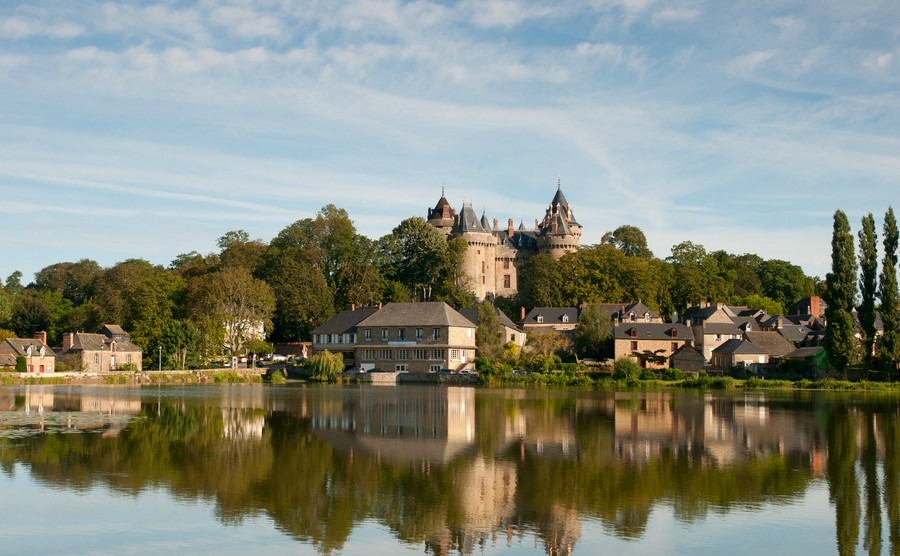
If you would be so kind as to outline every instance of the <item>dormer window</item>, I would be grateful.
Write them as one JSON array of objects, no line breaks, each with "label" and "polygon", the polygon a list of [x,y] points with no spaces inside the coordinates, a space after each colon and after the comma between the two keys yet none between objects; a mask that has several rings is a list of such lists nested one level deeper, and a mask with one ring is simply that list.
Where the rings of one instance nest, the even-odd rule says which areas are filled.
[{"label": "dormer window", "polygon": [[636,320],[636,316],[634,312],[630,312],[632,313],[629,313],[629,318],[631,322],[634,322]]},{"label": "dormer window", "polygon": [[636,328],[631,328],[630,331],[630,336],[633,337],[637,337],[638,332]]},{"label": "dormer window", "polygon": [[562,317],[562,322],[564,323],[568,323],[569,321],[569,316],[566,314],[565,313]]},{"label": "dormer window", "polygon": [[677,329],[673,327],[670,332],[671,333],[671,337],[678,337],[677,330]]},{"label": "dormer window", "polygon": [[650,322],[651,317],[649,312],[645,312],[644,314],[644,318],[645,322]]},{"label": "dormer window", "polygon": [[543,323],[544,321],[543,315],[537,315],[536,318],[536,322],[539,323]]}]

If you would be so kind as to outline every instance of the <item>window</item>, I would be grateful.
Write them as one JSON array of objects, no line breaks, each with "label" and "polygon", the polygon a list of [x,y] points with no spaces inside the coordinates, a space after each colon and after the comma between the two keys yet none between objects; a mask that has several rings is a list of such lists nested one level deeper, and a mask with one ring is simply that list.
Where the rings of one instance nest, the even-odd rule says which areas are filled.
[{"label": "window", "polygon": [[504,260],[503,263],[503,268],[505,269],[509,269],[510,267],[510,261],[508,260]]},{"label": "window", "polygon": [[671,342],[670,349],[670,351],[674,352],[678,350],[678,346],[679,347],[677,342]]},{"label": "window", "polygon": [[127,354],[126,357],[126,364],[129,364],[129,366],[132,362],[132,358],[131,354]]},{"label": "window", "polygon": [[381,349],[379,354],[379,359],[384,360],[391,360],[391,350],[389,349]]},{"label": "window", "polygon": [[381,332],[381,337],[382,341],[388,341],[389,337],[389,333],[388,329],[382,329]]},{"label": "window", "polygon": [[505,276],[504,274],[503,287],[506,288],[510,288],[511,286],[511,279],[510,275],[506,274]]},{"label": "window", "polygon": [[637,351],[638,349],[638,342],[636,341],[631,341],[631,351]]},{"label": "window", "polygon": [[486,278],[483,274],[482,276],[482,283],[485,284],[486,282]]},{"label": "window", "polygon": [[629,318],[631,322],[634,322],[636,320],[635,313],[634,314],[633,312],[629,314]]},{"label": "window", "polygon": [[651,316],[649,312],[645,312],[644,317],[645,322],[650,322],[651,318]]},{"label": "window", "polygon": [[410,350],[406,349],[399,349],[394,351],[394,356],[395,360],[409,360]]},{"label": "window", "polygon": [[416,328],[415,333],[415,339],[418,341],[422,340],[423,336],[423,329],[421,328]]},{"label": "window", "polygon": [[432,364],[434,365],[430,365],[429,370],[430,372],[434,373],[439,372],[440,368],[441,370],[441,365],[436,365]]},{"label": "window", "polygon": [[427,358],[427,350],[423,349],[418,349],[414,350],[414,358],[417,360],[426,360]]},{"label": "window", "polygon": [[444,350],[438,349],[435,349],[431,350],[431,359],[434,360],[443,360],[444,358]]},{"label": "window", "polygon": [[94,354],[94,364],[99,364],[100,362],[100,358],[99,354]]},{"label": "window", "polygon": [[440,341],[441,339],[441,329],[439,328],[434,328],[433,331],[433,340],[436,341]]},{"label": "window", "polygon": [[366,342],[371,341],[372,337],[372,333],[371,329],[365,329],[364,332],[364,338]]},{"label": "window", "polygon": [[538,323],[542,323],[544,322],[544,318],[543,315],[537,315],[536,318],[536,322]]},{"label": "window", "polygon": [[635,328],[631,328],[629,332],[631,337],[637,337],[637,329]]},{"label": "window", "polygon": [[715,334],[715,340],[717,341],[721,341],[722,337],[722,335],[720,334]]},{"label": "window", "polygon": [[564,323],[568,323],[569,321],[569,316],[565,314],[563,315],[562,316],[562,322]]},{"label": "window", "polygon": [[513,333],[511,334],[510,335],[510,341],[515,343],[516,341],[516,335],[517,334]]},{"label": "window", "polygon": [[467,330],[467,337],[470,338],[472,337],[472,330],[473,329],[469,328]]},{"label": "window", "polygon": [[401,341],[405,341],[405,329],[401,328],[398,331],[398,340]]},{"label": "window", "polygon": [[395,367],[395,372],[408,372],[408,366],[405,364],[396,364]]},{"label": "window", "polygon": [[481,261],[481,268],[482,268],[481,272],[484,273],[486,272],[486,265],[485,261]]},{"label": "window", "polygon": [[453,361],[457,361],[461,360],[461,350],[455,349],[451,349],[450,352],[450,360]]}]

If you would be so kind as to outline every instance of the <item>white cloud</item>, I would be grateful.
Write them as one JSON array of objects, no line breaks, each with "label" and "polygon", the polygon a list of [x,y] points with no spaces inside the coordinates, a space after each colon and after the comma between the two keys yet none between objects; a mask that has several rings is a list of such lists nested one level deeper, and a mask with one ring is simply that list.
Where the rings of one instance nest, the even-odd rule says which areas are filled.
[{"label": "white cloud", "polygon": [[212,22],[226,29],[236,36],[243,38],[278,37],[283,33],[280,19],[270,15],[264,15],[250,9],[231,6],[222,6],[212,11],[210,18]]},{"label": "white cloud", "polygon": [[751,73],[759,67],[774,59],[777,54],[775,50],[766,50],[753,52],[739,57],[732,61],[729,66],[734,73],[741,75]]},{"label": "white cloud", "polygon": [[651,17],[651,21],[657,25],[673,22],[679,22],[692,21],[698,18],[701,14],[700,10],[696,8],[680,7],[673,7],[669,6],[655,12]]},{"label": "white cloud", "polygon": [[781,17],[772,18],[771,22],[779,29],[783,37],[789,37],[794,36],[802,32],[806,29],[806,22],[801,18],[794,16],[785,16]]},{"label": "white cloud", "polygon": [[0,19],[0,39],[19,40],[42,36],[57,39],[71,39],[82,35],[86,31],[82,26],[69,22],[51,23],[16,16]]},{"label": "white cloud", "polygon": [[611,43],[592,43],[584,42],[577,45],[575,49],[575,53],[578,57],[598,60],[613,66],[622,66],[636,73],[643,73],[647,69],[649,64],[647,55],[639,47],[629,47]]},{"label": "white cloud", "polygon": [[493,27],[512,28],[528,20],[542,18],[555,17],[564,13],[560,8],[515,0],[471,0],[463,3],[460,8],[470,13],[471,20],[477,27],[488,28]]},{"label": "white cloud", "polygon": [[865,68],[878,70],[880,71],[885,70],[891,67],[894,59],[894,52],[882,52],[880,53],[874,53],[870,55],[863,60],[863,65]]}]

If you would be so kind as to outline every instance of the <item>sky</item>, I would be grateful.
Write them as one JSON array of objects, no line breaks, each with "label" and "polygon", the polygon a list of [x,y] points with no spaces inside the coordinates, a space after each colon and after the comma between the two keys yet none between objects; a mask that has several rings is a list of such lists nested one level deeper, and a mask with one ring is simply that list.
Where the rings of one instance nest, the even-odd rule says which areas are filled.
[{"label": "sky", "polygon": [[689,240],[706,248],[787,260],[822,278],[829,269],[832,219],[837,208],[847,213],[855,234],[865,213],[873,213],[879,233],[888,205],[900,209],[900,4],[895,0],[726,1],[596,0],[553,1],[223,0],[128,2],[30,0],[0,2],[0,213],[5,236],[0,249],[0,279],[19,269],[26,284],[46,265],[89,258],[106,267],[133,257],[167,266],[179,253],[218,251],[216,240],[230,230],[243,230],[266,243],[286,227],[331,203],[347,211],[360,233],[374,239],[385,235],[403,219],[426,214],[444,192],[457,211],[465,202],[490,219],[534,226],[560,185],[584,230],[581,244],[599,243],[604,233],[625,224],[642,228],[655,255],[664,259],[676,244]]}]

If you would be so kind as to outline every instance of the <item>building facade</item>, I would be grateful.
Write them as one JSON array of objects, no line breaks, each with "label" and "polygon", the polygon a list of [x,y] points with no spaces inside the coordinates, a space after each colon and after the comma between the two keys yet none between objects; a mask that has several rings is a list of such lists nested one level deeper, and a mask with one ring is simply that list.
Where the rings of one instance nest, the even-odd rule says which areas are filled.
[{"label": "building facade", "polygon": [[474,368],[476,342],[475,337],[476,325],[443,302],[424,302],[420,303],[389,303],[356,325],[355,363],[364,370],[379,369],[385,371],[426,373],[447,369],[457,371]]},{"label": "building facade", "polygon": [[106,324],[96,333],[70,332],[63,334],[63,344],[59,352],[60,358],[64,360],[73,370],[85,372],[106,372],[120,370],[142,371],[142,349],[131,342],[130,336],[120,325]]},{"label": "building facade", "polygon": [[474,293],[480,299],[512,296],[518,293],[518,282],[521,265],[534,254],[546,254],[556,259],[579,248],[583,227],[575,220],[572,205],[568,203],[558,183],[558,188],[541,221],[536,219],[533,229],[527,229],[523,222],[516,228],[511,217],[505,227],[501,228],[499,220],[489,221],[485,213],[479,218],[470,204],[464,204],[459,212],[454,210],[443,194],[434,208],[427,209],[427,222],[452,237],[464,239],[468,246],[462,265],[462,270],[469,279]]}]

